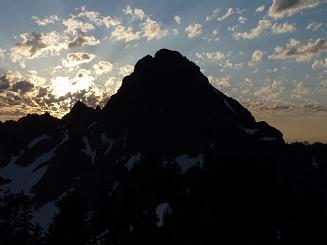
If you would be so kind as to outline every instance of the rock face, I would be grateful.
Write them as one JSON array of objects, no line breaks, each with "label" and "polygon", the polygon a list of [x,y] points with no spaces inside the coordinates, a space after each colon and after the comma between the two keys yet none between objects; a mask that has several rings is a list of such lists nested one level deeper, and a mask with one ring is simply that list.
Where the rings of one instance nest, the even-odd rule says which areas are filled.
[{"label": "rock face", "polygon": [[[318,187],[317,183],[326,183],[325,175],[327,167],[326,146],[321,144],[307,146],[300,144],[285,145],[281,132],[264,122],[257,122],[248,110],[235,100],[225,95],[213,87],[195,64],[177,52],[164,49],[157,52],[154,57],[147,56],[138,61],[132,74],[125,77],[121,87],[104,108],[93,109],[79,102],[60,120],[48,115],[29,115],[15,122],[0,123],[0,196],[6,193],[23,191],[32,196],[35,209],[35,220],[46,229],[55,211],[54,202],[69,190],[75,190],[85,202],[89,210],[97,210],[105,204],[111,208],[104,224],[93,231],[94,237],[104,232],[110,238],[113,233],[104,231],[111,228],[117,242],[132,231],[139,217],[146,213],[152,213],[158,220],[157,229],[165,233],[165,241],[172,243],[198,242],[198,244],[220,241],[214,238],[215,229],[225,232],[223,237],[245,235],[238,241],[249,242],[258,231],[258,244],[271,243],[260,236],[271,237],[280,241],[280,233],[292,240],[295,219],[300,218],[299,228],[304,228],[301,211],[310,216],[311,212],[305,204],[312,197],[318,199],[327,191]],[[289,216],[286,210],[291,209],[293,204],[303,206]],[[191,235],[183,240],[183,235],[197,231],[199,236],[194,241]],[[223,220],[224,224],[216,223],[210,217]],[[163,213],[171,215],[166,223]],[[159,208],[165,206],[165,212]],[[302,204],[297,203],[302,197]]]}]

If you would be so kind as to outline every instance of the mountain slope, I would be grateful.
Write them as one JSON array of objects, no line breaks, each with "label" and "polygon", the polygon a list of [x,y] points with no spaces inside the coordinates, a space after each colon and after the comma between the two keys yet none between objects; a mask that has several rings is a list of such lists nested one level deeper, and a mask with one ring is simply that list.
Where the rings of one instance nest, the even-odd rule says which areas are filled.
[{"label": "mountain slope", "polygon": [[[225,95],[213,87],[195,64],[177,52],[164,49],[157,52],[154,57],[147,56],[138,61],[132,74],[124,78],[121,88],[110,99],[105,107],[93,109],[78,101],[70,112],[60,120],[47,115],[30,115],[15,122],[0,123],[0,195],[22,191],[31,196],[34,206],[34,220],[46,229],[57,211],[54,202],[72,189],[79,194],[89,212],[101,213],[96,219],[97,224],[89,236],[92,240],[99,235],[119,243],[132,244],[143,239],[145,234],[158,243],[157,238],[170,243],[206,243],[224,241],[231,235],[240,241],[255,244],[269,243],[267,236],[276,240],[278,231],[292,240],[294,224],[302,229],[306,220],[300,214],[312,215],[314,221],[319,218],[326,222],[320,211],[326,208],[325,202],[320,200],[327,192],[323,187],[326,183],[327,172],[326,145],[318,144],[306,146],[301,144],[285,144],[281,132],[264,122],[256,122],[250,112],[235,100]],[[220,229],[220,237],[214,237],[215,229]],[[319,212],[309,205],[321,205]],[[309,198],[319,201],[310,204]],[[292,205],[300,205],[297,210]],[[289,216],[287,211],[294,209]]]}]

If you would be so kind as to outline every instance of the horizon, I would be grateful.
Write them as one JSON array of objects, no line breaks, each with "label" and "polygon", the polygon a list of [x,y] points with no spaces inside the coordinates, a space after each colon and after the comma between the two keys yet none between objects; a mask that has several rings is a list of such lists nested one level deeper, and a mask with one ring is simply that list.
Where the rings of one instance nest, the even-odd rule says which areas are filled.
[{"label": "horizon", "polygon": [[326,2],[315,0],[310,3],[303,2],[284,8],[280,1],[272,0],[247,3],[235,0],[216,3],[212,1],[168,1],[157,3],[126,1],[117,2],[111,1],[104,3],[97,1],[44,1],[30,0],[22,2],[15,0],[4,0],[0,12],[1,29],[0,46],[0,121],[20,118],[29,113],[41,114],[46,111],[59,118],[66,114],[78,99],[94,109],[96,105],[104,106],[110,96],[118,91],[123,77],[131,73],[137,60],[162,48],[176,50],[198,65],[211,84],[225,94],[237,100],[254,115],[257,121],[265,121],[282,132],[286,142],[327,142],[327,41]]}]

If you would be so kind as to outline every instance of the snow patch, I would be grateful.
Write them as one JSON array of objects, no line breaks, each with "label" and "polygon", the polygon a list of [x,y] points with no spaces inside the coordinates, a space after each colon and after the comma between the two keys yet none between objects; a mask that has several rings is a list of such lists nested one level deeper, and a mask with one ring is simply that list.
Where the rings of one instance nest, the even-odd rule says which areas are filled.
[{"label": "snow patch", "polygon": [[316,168],[318,168],[318,163],[316,162],[314,157],[312,157],[312,165]]},{"label": "snow patch", "polygon": [[226,99],[224,99],[224,103],[227,107],[229,109],[235,113],[236,113],[235,109],[232,107]]},{"label": "snow patch", "polygon": [[108,194],[109,198],[110,197],[119,185],[119,183],[120,182],[116,181],[113,186],[112,189]]},{"label": "snow patch", "polygon": [[275,141],[278,139],[275,137],[264,137],[260,138],[260,141]]},{"label": "snow patch", "polygon": [[47,203],[40,208],[36,210],[34,210],[33,215],[33,220],[32,218],[33,223],[38,224],[42,227],[44,232],[46,232],[55,214],[57,214],[59,211],[57,207],[56,206],[56,201],[52,201]]},{"label": "snow patch", "polygon": [[251,129],[247,128],[241,128],[243,129],[245,133],[252,135],[254,135],[260,130],[257,128]]},{"label": "snow patch", "polygon": [[101,136],[101,140],[103,145],[106,144],[108,144],[108,146],[104,154],[105,155],[107,155],[111,150],[113,146],[114,142],[115,141],[111,139],[104,133],[102,133]]},{"label": "snow patch", "polygon": [[198,163],[201,168],[203,167],[204,158],[203,154],[199,154],[199,155],[195,157],[191,157],[186,154],[184,154],[175,158],[175,162],[179,165],[182,171],[182,173],[184,173],[192,167],[198,165]]},{"label": "snow patch", "polygon": [[16,161],[19,157],[23,155],[23,150],[20,155],[12,158],[11,162],[5,167],[0,169],[0,176],[6,179],[10,179],[12,181],[2,186],[5,191],[9,191],[12,193],[17,193],[22,191],[26,194],[30,193],[33,186],[42,178],[46,171],[48,167],[47,165],[40,167],[43,164],[47,162],[56,156],[55,152],[58,147],[62,144],[69,139],[67,131],[66,130],[63,140],[50,151],[42,154],[40,156],[36,157],[34,161],[26,166],[22,166],[16,165]]},{"label": "snow patch", "polygon": [[93,123],[89,125],[87,129],[89,129],[93,127],[93,126],[97,124],[97,121],[93,122]]},{"label": "snow patch", "polygon": [[48,134],[44,134],[42,135],[41,136],[36,138],[32,141],[29,143],[27,147],[30,149],[34,147],[35,145],[44,140],[52,139],[51,138]]},{"label": "snow patch", "polygon": [[91,146],[90,146],[88,138],[85,135],[82,139],[84,143],[86,148],[81,150],[83,151],[81,152],[83,152],[91,158],[92,166],[94,163],[94,162],[96,155],[96,151],[94,150],[92,150]]},{"label": "snow patch", "polygon": [[130,171],[131,171],[135,164],[136,163],[141,160],[141,155],[142,155],[141,153],[137,153],[137,154],[133,156],[126,162],[126,166],[129,172]]},{"label": "snow patch", "polygon": [[156,207],[156,214],[159,220],[158,219],[157,226],[160,227],[164,225],[164,220],[165,214],[171,214],[172,210],[171,211],[170,206],[168,202],[164,202],[166,203],[162,203]]}]

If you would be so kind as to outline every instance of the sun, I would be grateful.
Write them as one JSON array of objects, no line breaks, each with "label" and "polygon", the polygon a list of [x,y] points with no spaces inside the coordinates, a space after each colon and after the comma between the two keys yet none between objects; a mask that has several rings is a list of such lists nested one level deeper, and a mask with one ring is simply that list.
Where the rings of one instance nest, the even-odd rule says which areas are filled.
[{"label": "sun", "polygon": [[94,77],[90,76],[78,76],[71,79],[67,77],[58,76],[51,80],[51,82],[52,94],[58,98],[62,96],[64,96],[69,93],[75,93],[83,90],[87,90],[92,86]]},{"label": "sun", "polygon": [[62,77],[61,76],[54,78],[51,82],[51,86],[53,95],[57,96],[55,97],[60,97],[65,95],[70,92],[71,92],[72,88],[72,85],[68,77]]}]

